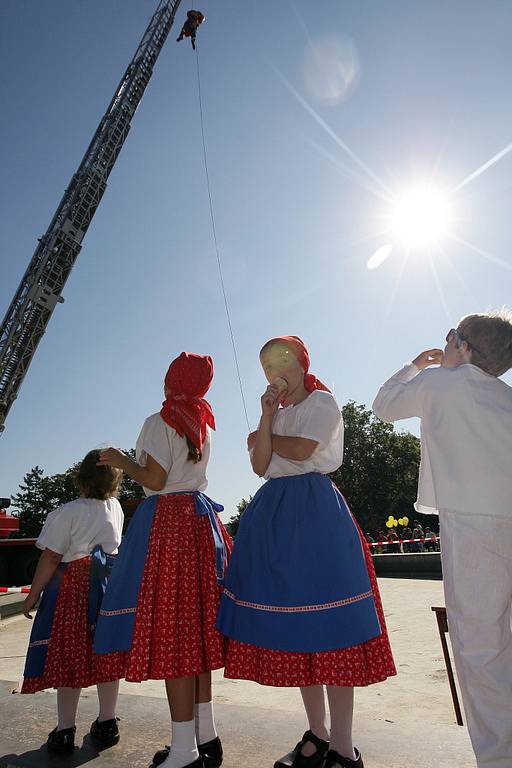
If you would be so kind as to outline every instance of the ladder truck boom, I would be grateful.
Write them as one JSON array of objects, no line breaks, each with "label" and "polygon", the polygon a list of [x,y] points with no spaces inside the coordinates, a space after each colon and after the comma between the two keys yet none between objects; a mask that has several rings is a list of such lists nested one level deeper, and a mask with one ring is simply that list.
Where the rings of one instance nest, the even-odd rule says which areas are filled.
[{"label": "ladder truck boom", "polygon": [[72,178],[46,232],[39,240],[36,250],[0,327],[0,433],[4,428],[5,419],[18,392],[57,303],[64,302],[61,293],[81,248],[82,241],[105,191],[108,178],[130,129],[130,124],[153,72],[153,68],[170,31],[181,0],[160,0],[138,47],[95,133],[78,169]]}]

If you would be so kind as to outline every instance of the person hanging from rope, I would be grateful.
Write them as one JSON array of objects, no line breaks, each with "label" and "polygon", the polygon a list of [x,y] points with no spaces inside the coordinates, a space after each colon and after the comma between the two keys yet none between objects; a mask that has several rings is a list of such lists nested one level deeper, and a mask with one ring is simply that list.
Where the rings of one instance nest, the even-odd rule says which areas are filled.
[{"label": "person hanging from rope", "polygon": [[204,13],[196,10],[191,10],[187,12],[187,19],[183,25],[179,37],[177,38],[177,42],[181,41],[185,37],[190,37],[192,46],[195,51],[196,46],[195,41],[198,27],[202,24],[205,19]]}]

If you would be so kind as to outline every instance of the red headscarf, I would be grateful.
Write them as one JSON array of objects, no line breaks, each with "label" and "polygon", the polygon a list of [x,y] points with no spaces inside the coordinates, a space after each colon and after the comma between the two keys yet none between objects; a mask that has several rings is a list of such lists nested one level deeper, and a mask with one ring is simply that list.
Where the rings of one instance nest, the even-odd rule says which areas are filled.
[{"label": "red headscarf", "polygon": [[171,363],[165,377],[165,386],[167,390],[166,399],[160,412],[162,419],[169,425],[174,428],[180,437],[187,435],[198,450],[202,450],[206,437],[206,429],[207,425],[215,430],[215,422],[211,406],[203,397],[210,387],[213,377],[213,362],[210,356],[204,356],[183,352]]},{"label": "red headscarf", "polygon": [[263,346],[282,343],[289,347],[295,354],[299,363],[304,371],[304,386],[309,393],[315,390],[321,390],[331,392],[331,390],[326,386],[315,376],[309,373],[310,361],[309,355],[306,347],[303,341],[297,336],[284,336],[273,338]]}]

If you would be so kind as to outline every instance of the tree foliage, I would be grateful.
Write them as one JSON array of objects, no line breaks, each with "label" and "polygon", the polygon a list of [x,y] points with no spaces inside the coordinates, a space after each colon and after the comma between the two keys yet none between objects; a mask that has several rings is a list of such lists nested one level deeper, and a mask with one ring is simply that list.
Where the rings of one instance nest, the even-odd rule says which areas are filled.
[{"label": "tree foliage", "polygon": [[240,523],[240,520],[251,500],[252,499],[251,495],[247,501],[244,497],[237,505],[237,512],[231,516],[230,520],[226,524],[226,528],[231,537],[235,537]]},{"label": "tree foliage", "polygon": [[377,531],[383,528],[389,515],[396,517],[411,516],[416,497],[420,454],[420,440],[410,433],[396,432],[392,425],[380,421],[365,407],[350,400],[342,409],[345,428],[345,447],[343,465],[330,476],[343,494],[363,530]]}]

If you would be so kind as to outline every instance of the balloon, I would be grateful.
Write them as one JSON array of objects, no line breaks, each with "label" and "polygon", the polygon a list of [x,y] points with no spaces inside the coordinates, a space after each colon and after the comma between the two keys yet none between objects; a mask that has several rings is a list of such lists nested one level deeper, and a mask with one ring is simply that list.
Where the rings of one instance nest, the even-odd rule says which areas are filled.
[{"label": "balloon", "polygon": [[404,525],[404,521],[403,518],[400,518],[398,521],[399,525],[402,526]]},{"label": "balloon", "polygon": [[398,521],[395,519],[393,522],[393,526],[396,527],[398,526]]},{"label": "balloon", "polygon": [[388,518],[388,520],[393,520],[394,518],[394,516],[393,515],[389,515]]},{"label": "balloon", "polygon": [[391,528],[393,527],[393,523],[392,520],[388,520],[386,523],[386,527]]},{"label": "balloon", "polygon": [[403,519],[403,523],[406,527],[409,523],[409,521],[408,517],[404,517]]}]

